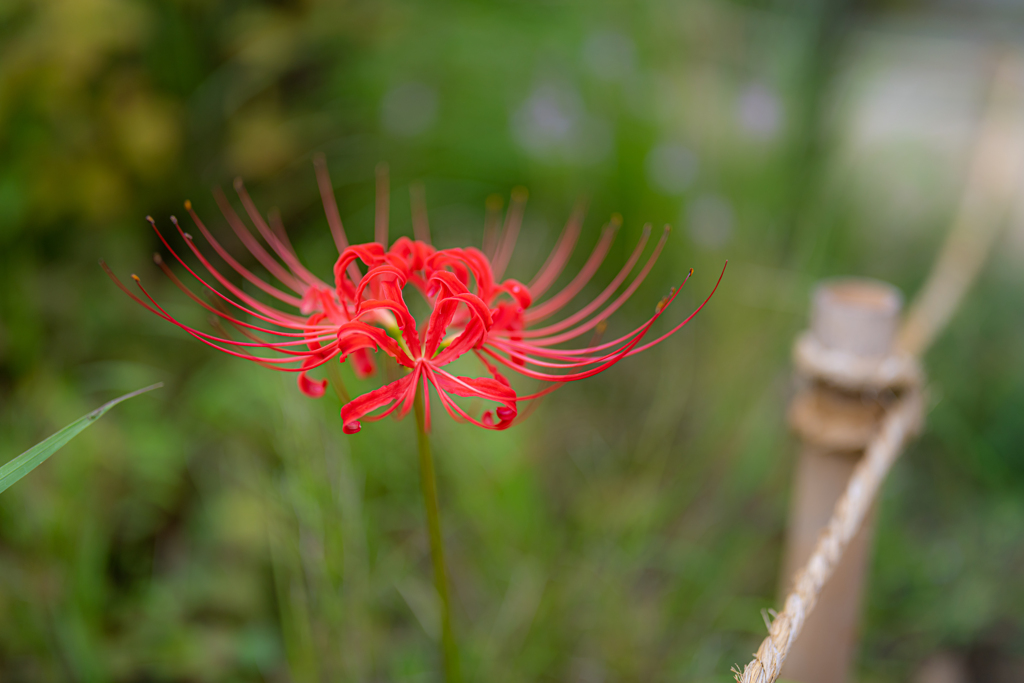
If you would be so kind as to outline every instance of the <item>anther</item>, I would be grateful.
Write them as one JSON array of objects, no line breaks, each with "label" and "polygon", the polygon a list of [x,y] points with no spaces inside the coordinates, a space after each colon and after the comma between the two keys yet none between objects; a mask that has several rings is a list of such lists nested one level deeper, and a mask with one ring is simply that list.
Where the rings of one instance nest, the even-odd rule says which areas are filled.
[{"label": "anther", "polygon": [[147,214],[146,219],[150,224],[155,226],[155,220],[149,214],[148,216]]},{"label": "anther", "polygon": [[495,211],[499,210],[502,208],[504,201],[501,195],[496,193],[488,196],[486,203],[486,207],[488,210]]},{"label": "anther", "polygon": [[186,199],[184,203],[186,210],[191,211],[192,209],[192,205],[191,201]]},{"label": "anther", "polygon": [[153,255],[153,259],[154,263],[158,264],[158,265],[163,263],[163,259],[159,253],[154,253]]},{"label": "anther", "polygon": [[177,216],[171,215],[170,218],[171,222],[176,226],[178,226],[178,221],[176,217]]},{"label": "anther", "polygon": [[140,277],[135,274],[131,274],[131,278],[137,283],[140,283]]},{"label": "anther", "polygon": [[655,314],[660,313],[667,306],[669,302],[675,294],[677,290],[677,288],[670,289],[670,293],[659,301],[655,308]]},{"label": "anther", "polygon": [[617,228],[621,226],[623,222],[623,216],[619,213],[613,213],[609,219],[610,224]]}]

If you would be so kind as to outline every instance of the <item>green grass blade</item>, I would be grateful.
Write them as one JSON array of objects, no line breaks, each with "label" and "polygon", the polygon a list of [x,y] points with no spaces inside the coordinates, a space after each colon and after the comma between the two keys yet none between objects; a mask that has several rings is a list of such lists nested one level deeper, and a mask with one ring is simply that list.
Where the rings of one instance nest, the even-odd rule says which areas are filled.
[{"label": "green grass blade", "polygon": [[0,467],[0,494],[42,463],[74,437],[102,416],[114,406],[123,401],[163,386],[161,382],[114,399],[68,425],[7,463]]}]

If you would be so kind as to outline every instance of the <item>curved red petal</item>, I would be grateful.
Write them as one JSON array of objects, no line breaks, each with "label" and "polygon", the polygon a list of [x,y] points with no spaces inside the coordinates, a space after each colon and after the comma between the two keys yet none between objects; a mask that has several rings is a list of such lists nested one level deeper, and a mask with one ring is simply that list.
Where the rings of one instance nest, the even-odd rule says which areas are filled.
[{"label": "curved red petal", "polygon": [[355,374],[358,379],[365,379],[373,375],[377,369],[373,358],[368,349],[357,349],[351,356],[353,363],[353,367]]},{"label": "curved red petal", "polygon": [[325,392],[327,384],[327,380],[316,381],[312,380],[308,377],[306,372],[301,372],[298,377],[298,385],[300,390],[306,395],[312,398],[319,398],[323,396]]},{"label": "curved red petal", "polygon": [[[343,424],[343,431],[348,434],[357,433],[361,428],[360,420],[365,419],[376,420],[384,417],[409,400],[410,388],[414,393],[419,372],[413,372],[393,382],[355,398],[341,408],[341,417]],[[368,413],[390,405],[390,409],[376,416],[369,417]]]}]

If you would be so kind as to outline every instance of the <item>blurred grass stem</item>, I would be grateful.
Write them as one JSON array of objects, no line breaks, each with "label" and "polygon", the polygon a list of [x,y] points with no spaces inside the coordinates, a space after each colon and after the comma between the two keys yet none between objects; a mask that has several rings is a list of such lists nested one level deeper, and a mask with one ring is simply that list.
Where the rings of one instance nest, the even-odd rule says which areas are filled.
[{"label": "blurred grass stem", "polygon": [[461,679],[460,675],[457,649],[452,629],[449,591],[441,530],[435,470],[425,423],[424,397],[422,391],[417,391],[414,406],[416,420],[420,470],[420,479],[427,520],[435,584],[441,608],[441,628],[442,648],[446,683],[459,683]]},{"label": "blurred grass stem", "polygon": [[328,362],[326,365],[328,377],[331,385],[337,396],[343,405],[351,401],[351,397],[346,388],[342,377],[339,363]]}]

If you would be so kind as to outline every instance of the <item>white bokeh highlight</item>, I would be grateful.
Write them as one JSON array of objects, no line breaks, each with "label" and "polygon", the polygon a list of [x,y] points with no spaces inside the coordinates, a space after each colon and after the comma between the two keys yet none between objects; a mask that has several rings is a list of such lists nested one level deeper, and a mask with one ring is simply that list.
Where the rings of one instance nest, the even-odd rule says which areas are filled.
[{"label": "white bokeh highlight", "polygon": [[781,131],[784,120],[783,105],[776,91],[763,82],[755,82],[746,86],[739,95],[737,116],[740,127],[754,138],[767,141],[776,138]]},{"label": "white bokeh highlight", "polygon": [[605,158],[611,150],[612,137],[611,128],[607,121],[589,114],[578,92],[569,85],[553,82],[543,82],[536,86],[529,95],[512,114],[510,123],[513,137],[531,156],[548,161],[560,161],[575,164],[590,164]]}]

